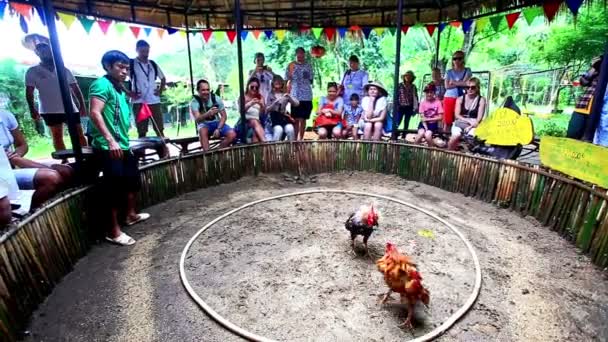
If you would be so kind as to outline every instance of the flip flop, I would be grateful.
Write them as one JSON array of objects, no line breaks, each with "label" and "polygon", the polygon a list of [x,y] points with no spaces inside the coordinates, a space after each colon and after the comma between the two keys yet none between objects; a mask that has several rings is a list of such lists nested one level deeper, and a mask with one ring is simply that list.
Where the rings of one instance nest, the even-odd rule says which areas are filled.
[{"label": "flip flop", "polygon": [[146,213],[140,213],[139,215],[138,213],[138,218],[135,220],[131,222],[125,222],[126,226],[131,226],[144,221],[150,218],[150,214]]},{"label": "flip flop", "polygon": [[133,238],[122,232],[118,237],[114,238],[106,237],[105,239],[110,242],[116,244],[123,246],[128,246],[132,245],[136,242]]}]

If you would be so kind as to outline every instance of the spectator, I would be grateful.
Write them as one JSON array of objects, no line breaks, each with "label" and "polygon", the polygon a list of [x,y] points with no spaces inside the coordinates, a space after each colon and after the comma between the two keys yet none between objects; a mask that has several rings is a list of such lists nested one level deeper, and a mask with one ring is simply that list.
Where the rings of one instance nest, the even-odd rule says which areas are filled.
[{"label": "spectator", "polygon": [[11,204],[8,196],[9,192],[8,188],[3,181],[0,180],[0,231],[11,222],[12,218],[12,213]]},{"label": "spectator", "polygon": [[[419,100],[418,97],[417,89],[414,83],[416,78],[413,71],[407,71],[403,76],[403,81],[399,86],[398,90],[399,98],[399,107],[397,115],[395,115],[391,139],[393,140],[397,140],[399,126],[403,118],[405,122],[404,129],[407,131],[409,127],[410,118],[415,115]],[[403,132],[403,138],[405,139],[406,132]]]},{"label": "spectator", "polygon": [[465,87],[467,86],[467,82],[472,76],[471,70],[465,66],[464,58],[465,58],[464,52],[460,51],[456,51],[453,55],[452,60],[452,69],[448,70],[445,80],[445,87],[446,89],[443,101],[444,111],[444,118],[443,122],[445,130],[449,130],[454,120],[455,111],[457,107],[456,102],[459,97],[465,94]]},{"label": "spectator", "polygon": [[344,105],[344,111],[343,120],[344,128],[342,133],[342,137],[345,138],[352,136],[356,141],[358,138],[358,123],[362,116],[363,110],[359,103],[360,98],[358,94],[354,93],[350,96],[350,102]]},{"label": "spectator", "polygon": [[[30,67],[25,74],[26,96],[26,100],[33,120],[38,121],[41,117],[50,130],[55,151],[64,150],[66,149],[63,137],[63,126],[67,121],[67,113],[64,107],[59,86],[59,82],[48,38],[35,34],[24,37],[24,43],[28,48],[33,47],[36,54],[40,59],[40,64]],[[74,112],[79,112],[81,117],[86,117],[86,110],[84,98],[76,80],[70,70],[66,68],[64,72],[72,94],[72,104]],[[79,123],[77,126],[78,137],[82,146],[88,145],[81,126]],[[38,90],[39,108],[36,107],[34,99],[34,91]],[[78,104],[78,108],[74,103],[74,96]]]},{"label": "spectator", "polygon": [[472,77],[467,82],[467,93],[457,99],[455,114],[456,119],[451,129],[451,137],[448,143],[448,148],[452,150],[457,150],[459,141],[463,134],[474,136],[475,129],[482,120],[486,109],[486,99],[480,95],[480,82],[478,78]]},{"label": "spectator", "polygon": [[591,67],[585,74],[580,77],[580,83],[583,87],[583,93],[579,98],[575,105],[575,107],[570,119],[567,132],[567,138],[582,139],[586,128],[593,101],[593,99],[598,82],[600,69],[602,63],[603,57],[601,56],[596,58],[591,62]]},{"label": "spectator", "polygon": [[284,80],[279,75],[275,75],[272,82],[272,90],[266,100],[267,107],[266,110],[270,116],[273,130],[273,141],[279,141],[283,139],[284,134],[288,140],[295,140],[295,132],[293,124],[293,120],[287,111],[287,105],[291,103],[291,108],[297,107],[299,105],[299,101],[284,91]]},{"label": "spectator", "polygon": [[245,110],[245,117],[247,121],[247,126],[253,130],[253,142],[265,142],[266,138],[264,128],[260,120],[261,114],[265,113],[265,103],[264,99],[259,92],[260,86],[259,80],[255,77],[249,79],[246,86],[244,110]]},{"label": "spectator", "polygon": [[[128,134],[131,115],[127,95],[122,84],[125,80],[129,72],[130,59],[122,52],[114,50],[105,53],[102,58],[101,63],[107,74],[92,83],[90,89],[90,108],[92,145],[97,162],[103,173],[102,188],[105,197],[98,202],[110,205],[111,211],[111,226],[106,236],[106,240],[121,245],[131,245],[135,243],[134,239],[121,230],[118,216],[119,210],[124,209],[126,215],[125,224],[129,226],[146,220],[150,217],[149,213],[136,213],[136,193],[140,190],[141,184],[137,159],[129,148],[129,139]],[[125,202],[127,208],[121,208]]]},{"label": "spectator", "polygon": [[24,135],[19,128],[16,118],[13,114],[5,110],[0,110],[0,143],[8,158],[13,170],[19,189],[26,190],[35,190],[32,200],[32,208],[38,208],[50,198],[69,185],[73,177],[73,171],[71,167],[67,165],[57,165],[48,166],[25,158],[29,148]]},{"label": "spectator", "polygon": [[197,81],[197,93],[189,105],[197,126],[197,131],[203,152],[209,150],[209,140],[210,134],[214,139],[223,138],[220,144],[220,148],[228,147],[236,138],[236,133],[230,126],[226,124],[227,116],[223,101],[218,95],[211,93],[209,81],[203,80]]},{"label": "spectator", "polygon": [[435,86],[436,90],[436,97],[439,101],[443,101],[446,90],[445,85],[445,81],[443,77],[442,78],[441,70],[437,67],[436,67],[432,69],[432,81]]},{"label": "spectator", "polygon": [[441,102],[437,98],[437,90],[434,82],[430,82],[424,89],[425,99],[420,103],[419,112],[421,115],[421,121],[418,127],[418,133],[416,137],[415,143],[420,143],[423,138],[426,140],[428,146],[434,146],[433,139],[432,141],[433,134],[439,130],[439,123],[443,116],[443,108]]},{"label": "spectator", "polygon": [[[165,90],[166,80],[165,75],[155,61],[149,59],[150,46],[145,40],[139,40],[136,44],[137,57],[130,60],[130,72],[129,76],[131,85],[130,97],[132,98],[133,110],[135,117],[139,113],[143,104],[147,104],[152,112],[152,119],[153,127],[158,137],[164,137],[164,122],[160,97]],[[150,118],[146,119],[136,123],[138,135],[139,139],[147,136]],[[156,86],[156,79],[160,79],[160,87]]]},{"label": "spectator", "polygon": [[342,115],[344,104],[342,98],[338,96],[338,85],[334,82],[329,82],[327,90],[327,96],[320,98],[318,111],[317,112],[317,116],[315,120],[315,128],[320,139],[334,138],[338,140],[341,136],[342,130]]},{"label": "spectator", "polygon": [[272,82],[274,74],[269,66],[265,65],[265,57],[263,53],[259,52],[255,54],[254,61],[256,65],[256,69],[249,71],[249,78],[257,78],[260,84],[260,88],[259,92],[265,100],[268,96],[272,88]]},{"label": "spectator", "polygon": [[18,198],[18,189],[13,171],[11,167],[4,149],[0,149],[0,230],[1,230],[12,221],[12,209],[10,200]]},{"label": "spectator", "polygon": [[368,82],[368,73],[360,68],[359,60],[357,56],[353,55],[349,59],[349,65],[350,69],[346,71],[342,79],[340,86],[340,94],[343,98],[343,102],[346,103],[351,100],[351,94],[357,94],[361,99],[364,95],[364,87]]},{"label": "spectator", "polygon": [[358,126],[363,129],[363,137],[367,140],[380,140],[383,133],[383,124],[387,114],[387,98],[388,94],[384,86],[377,82],[373,82],[366,85],[365,89],[367,96],[363,98],[362,102],[363,114]]},{"label": "spectator", "polygon": [[295,120],[294,126],[296,131],[296,140],[302,140],[304,136],[306,126],[306,122],[310,117],[312,110],[312,93],[313,73],[311,65],[305,61],[305,50],[301,47],[296,48],[296,61],[290,63],[287,69],[285,78],[288,82],[288,88],[292,97],[298,100],[300,104],[292,110],[292,114]]},{"label": "spectator", "polygon": [[226,86],[225,84],[219,84],[214,93],[217,96],[223,100],[225,96]]},{"label": "spectator", "polygon": [[603,99],[603,104],[599,121],[594,140],[594,143],[599,145],[608,147],[608,86]]}]

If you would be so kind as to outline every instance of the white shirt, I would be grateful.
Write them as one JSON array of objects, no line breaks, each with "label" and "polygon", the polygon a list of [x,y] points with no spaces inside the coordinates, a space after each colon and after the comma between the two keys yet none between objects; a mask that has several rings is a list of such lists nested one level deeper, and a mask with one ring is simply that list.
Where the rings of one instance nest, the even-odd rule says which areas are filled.
[{"label": "white shirt", "polygon": [[[61,114],[66,113],[63,104],[57,75],[55,71],[52,71],[41,65],[37,65],[28,69],[25,75],[25,82],[26,86],[33,87],[38,90],[40,106],[39,111],[42,114]],[[66,77],[69,85],[76,84],[76,80],[70,70],[66,68],[65,71]],[[73,110],[78,112],[77,108],[72,97]]]},{"label": "white shirt", "polygon": [[9,199],[13,200],[18,198],[19,190],[14,173],[4,149],[0,149],[0,199],[8,195]]},{"label": "white shirt", "polygon": [[[382,97],[377,100],[374,110],[373,108],[373,113],[372,117],[379,117],[381,112],[387,108],[387,99],[386,97]],[[369,106],[373,106],[373,101],[374,101],[371,97],[367,96],[363,98],[361,105],[363,109],[364,113],[368,110]]]},{"label": "white shirt", "polygon": [[131,90],[135,91],[135,88],[140,93],[141,97],[132,100],[132,103],[138,103],[157,104],[161,102],[160,97],[154,94],[154,92],[157,88],[156,83],[156,78],[161,79],[165,78],[165,77],[160,67],[157,63],[157,77],[155,77],[155,72],[154,67],[150,61],[146,63],[142,62],[135,57],[133,65],[135,77],[137,88],[132,85]]}]

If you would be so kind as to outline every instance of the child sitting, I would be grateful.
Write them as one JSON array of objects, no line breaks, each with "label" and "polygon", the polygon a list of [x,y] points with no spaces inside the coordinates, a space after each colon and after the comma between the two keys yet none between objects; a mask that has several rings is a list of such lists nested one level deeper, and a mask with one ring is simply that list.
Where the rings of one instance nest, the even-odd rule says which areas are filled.
[{"label": "child sitting", "polygon": [[414,142],[419,144],[424,137],[429,147],[434,145],[432,138],[433,132],[437,132],[439,127],[439,121],[442,119],[444,111],[441,102],[436,97],[436,87],[432,82],[424,88],[425,99],[419,104],[419,111],[421,115],[421,120],[418,129],[418,133]]},{"label": "child sitting", "polygon": [[350,97],[350,102],[344,105],[343,122],[344,127],[343,130],[342,137],[347,138],[351,135],[355,140],[358,139],[358,123],[360,119],[363,112],[362,108],[359,104],[359,94],[353,93]]}]

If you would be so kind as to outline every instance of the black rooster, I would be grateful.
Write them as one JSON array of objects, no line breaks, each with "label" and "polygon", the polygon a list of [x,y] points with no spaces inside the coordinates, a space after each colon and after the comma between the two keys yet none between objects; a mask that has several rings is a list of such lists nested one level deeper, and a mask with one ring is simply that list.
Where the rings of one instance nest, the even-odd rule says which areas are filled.
[{"label": "black rooster", "polygon": [[363,242],[365,247],[366,255],[371,256],[367,243],[369,238],[374,230],[374,227],[378,227],[378,221],[379,217],[378,212],[374,210],[373,205],[368,206],[363,206],[356,212],[351,214],[345,223],[345,228],[351,233],[351,246],[354,252],[355,246],[355,240],[358,235],[363,236]]}]

